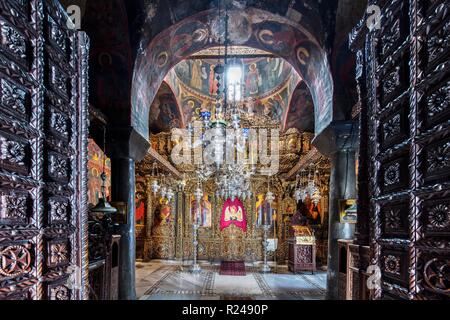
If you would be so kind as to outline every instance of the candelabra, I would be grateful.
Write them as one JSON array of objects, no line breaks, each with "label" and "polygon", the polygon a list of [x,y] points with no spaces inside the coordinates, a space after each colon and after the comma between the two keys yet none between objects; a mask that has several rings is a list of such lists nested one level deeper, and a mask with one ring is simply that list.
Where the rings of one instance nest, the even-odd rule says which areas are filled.
[{"label": "candelabra", "polygon": [[268,264],[267,254],[268,240],[268,232],[271,226],[266,224],[262,226],[263,230],[263,243],[262,241],[263,247],[263,265],[261,268],[261,272],[266,273],[272,272],[271,271],[271,269]]},{"label": "candelabra", "polygon": [[198,233],[199,225],[196,223],[194,223],[193,226],[193,263],[190,270],[193,273],[197,273],[201,272],[201,268],[197,261],[198,247]]},{"label": "candelabra", "polygon": [[203,192],[201,186],[200,181],[199,179],[197,188],[195,191],[194,195],[196,199],[197,204],[196,213],[194,216],[193,223],[193,263],[191,267],[190,271],[194,273],[198,273],[201,272],[201,268],[197,261],[198,249],[198,230],[201,224],[201,200],[203,196]]}]

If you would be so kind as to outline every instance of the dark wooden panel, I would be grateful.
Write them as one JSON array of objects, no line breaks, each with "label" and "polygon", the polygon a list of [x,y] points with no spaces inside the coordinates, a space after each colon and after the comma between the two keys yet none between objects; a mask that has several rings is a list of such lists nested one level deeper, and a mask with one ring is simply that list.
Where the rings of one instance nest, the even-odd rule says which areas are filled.
[{"label": "dark wooden panel", "polygon": [[450,180],[450,121],[449,94],[450,64],[449,58],[450,2],[443,0],[395,0],[391,1],[371,1],[382,8],[382,29],[369,32],[360,23],[351,34],[352,48],[360,58],[357,73],[361,106],[367,109],[361,111],[361,132],[367,132],[369,139],[362,135],[360,144],[362,145],[361,163],[367,163],[370,183],[359,195],[364,205],[365,197],[370,197],[370,219],[368,224],[370,249],[370,263],[379,266],[382,271],[382,286],[371,291],[372,299],[440,299],[449,297],[450,285],[448,278],[450,266]]},{"label": "dark wooden panel", "polygon": [[0,299],[43,299],[62,300],[87,298],[87,214],[86,195],[87,117],[87,39],[83,34],[67,29],[65,13],[57,0],[0,0],[0,230]]}]

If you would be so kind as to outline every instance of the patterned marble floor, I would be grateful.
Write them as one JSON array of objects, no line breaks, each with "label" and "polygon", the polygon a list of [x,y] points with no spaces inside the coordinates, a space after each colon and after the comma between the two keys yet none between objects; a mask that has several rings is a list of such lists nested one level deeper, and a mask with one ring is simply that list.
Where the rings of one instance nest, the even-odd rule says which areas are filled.
[{"label": "patterned marble floor", "polygon": [[322,271],[314,273],[293,274],[288,271],[286,266],[277,266],[274,273],[266,274],[260,274],[254,266],[246,266],[247,276],[225,276],[219,275],[219,265],[201,264],[202,272],[198,274],[193,274],[188,271],[189,265],[181,265],[174,262],[155,260],[147,263],[136,262],[136,289],[138,298],[142,300],[226,300],[231,299],[254,300],[321,300],[325,299],[326,273]]}]

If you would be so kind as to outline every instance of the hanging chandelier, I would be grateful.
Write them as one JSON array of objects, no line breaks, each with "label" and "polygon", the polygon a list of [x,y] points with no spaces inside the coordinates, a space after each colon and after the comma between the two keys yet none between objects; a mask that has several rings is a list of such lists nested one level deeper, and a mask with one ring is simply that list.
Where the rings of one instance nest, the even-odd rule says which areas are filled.
[{"label": "hanging chandelier", "polygon": [[312,163],[307,174],[305,169],[301,170],[296,179],[296,189],[294,193],[294,197],[297,202],[301,200],[303,202],[309,197],[316,206],[320,201],[322,197],[320,192],[320,188],[318,176],[318,171],[313,167]]},{"label": "hanging chandelier", "polygon": [[275,200],[275,196],[274,196],[273,192],[270,191],[270,176],[268,179],[268,187],[267,192],[265,198],[267,202],[268,202],[271,206],[274,200]]},{"label": "hanging chandelier", "polygon": [[154,196],[160,195],[161,199],[167,199],[169,203],[174,197],[175,194],[171,187],[161,186],[164,184],[165,180],[165,176],[163,174],[161,181],[161,185],[158,181],[159,178],[158,169],[155,163],[153,163],[152,168],[151,177],[152,175],[153,180],[151,184],[151,189]]},{"label": "hanging chandelier", "polygon": [[107,178],[105,170],[106,164],[106,129],[107,128],[103,127],[103,147],[105,150],[104,154],[103,152],[102,168],[102,172],[100,176],[100,177],[102,181],[101,190],[101,198],[98,199],[98,201],[97,205],[90,210],[91,212],[95,213],[104,214],[108,214],[108,215],[117,213],[118,210],[114,207],[107,201],[106,194],[106,178]]},{"label": "hanging chandelier", "polygon": [[[225,199],[231,198],[233,202],[236,197],[245,200],[252,196],[250,185],[250,180],[256,169],[253,165],[241,163],[236,155],[243,154],[246,150],[245,145],[248,140],[249,128],[242,128],[239,111],[240,101],[243,94],[243,69],[236,60],[228,65],[228,47],[229,43],[228,36],[228,12],[225,8],[225,35],[223,41],[225,49],[223,63],[220,57],[218,62],[214,69],[217,86],[216,100],[213,112],[209,110],[201,110],[199,114],[200,118],[188,124],[188,132],[192,134],[196,130],[201,131],[200,138],[192,143],[192,147],[202,147],[212,151],[204,154],[205,163],[198,164],[195,170],[198,178],[203,182],[215,176],[216,196]],[[211,139],[207,139],[207,132],[211,135]],[[218,40],[220,49],[221,39]]]}]

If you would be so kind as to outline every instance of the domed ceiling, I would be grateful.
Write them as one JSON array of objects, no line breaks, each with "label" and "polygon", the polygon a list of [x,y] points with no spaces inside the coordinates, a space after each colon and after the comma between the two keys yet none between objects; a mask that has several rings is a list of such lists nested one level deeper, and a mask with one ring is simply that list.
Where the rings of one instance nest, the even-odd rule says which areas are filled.
[{"label": "domed ceiling", "polygon": [[[260,125],[268,124],[277,125],[284,131],[294,128],[301,132],[306,131],[313,131],[313,114],[312,99],[308,88],[290,64],[284,60],[273,56],[263,51],[245,47],[230,47],[229,52],[228,68],[237,68],[241,86],[240,106],[243,117],[253,123]],[[201,51],[190,58],[182,61],[169,71],[150,109],[150,129],[152,133],[166,132],[175,127],[183,127],[192,120],[198,119],[201,111],[207,110],[213,112],[218,92],[223,91],[225,79],[218,82],[213,68],[220,62],[223,64],[223,48],[216,47]]]},{"label": "domed ceiling", "polygon": [[[287,62],[282,59],[269,56],[254,56],[250,57],[232,58],[227,65],[240,69],[242,92],[240,100],[246,109],[257,115],[269,117],[281,123],[288,107],[292,92],[300,80],[299,76]],[[165,80],[172,89],[183,112],[183,121],[187,123],[198,116],[201,110],[212,110],[216,100],[218,90],[223,92],[224,81],[222,80],[218,89],[214,69],[219,60],[207,57],[201,59],[199,54],[191,59],[182,61],[170,71]]]}]

